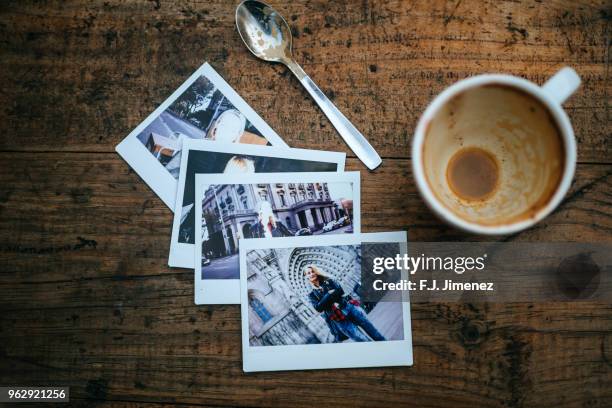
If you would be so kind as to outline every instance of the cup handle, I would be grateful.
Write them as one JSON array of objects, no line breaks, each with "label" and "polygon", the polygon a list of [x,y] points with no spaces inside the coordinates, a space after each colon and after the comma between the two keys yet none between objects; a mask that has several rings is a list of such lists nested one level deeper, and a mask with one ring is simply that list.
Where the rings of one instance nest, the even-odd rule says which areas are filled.
[{"label": "cup handle", "polygon": [[569,67],[564,67],[554,75],[542,86],[542,90],[552,99],[561,105],[574,93],[581,83],[581,80],[575,70]]}]

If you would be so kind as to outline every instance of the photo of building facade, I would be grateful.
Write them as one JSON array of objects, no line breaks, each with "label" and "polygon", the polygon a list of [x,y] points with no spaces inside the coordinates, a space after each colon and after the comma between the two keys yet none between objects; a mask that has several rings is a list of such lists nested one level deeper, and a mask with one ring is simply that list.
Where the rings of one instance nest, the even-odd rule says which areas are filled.
[{"label": "photo of building facade", "polygon": [[[352,225],[352,197],[332,197],[327,183],[276,183],[272,184],[243,184],[215,185],[207,187],[202,204],[202,253],[208,260],[236,254],[239,238],[252,238],[252,231],[258,220],[258,206],[261,201],[269,202],[277,221],[281,223],[293,234],[300,232],[308,234],[351,232]],[[324,226],[342,219],[342,225],[332,229]]]},{"label": "photo of building facade", "polygon": [[[360,299],[361,265],[361,245],[344,245],[342,246],[330,246],[251,250],[247,255],[247,285],[249,308],[248,320],[249,324],[249,341],[251,346],[333,343],[335,339],[321,314],[314,309],[308,299],[308,295],[312,288],[304,274],[304,267],[315,264],[342,287],[345,293],[354,299]],[[361,303],[370,320],[388,340],[403,340],[402,306],[400,302],[378,302]]]}]

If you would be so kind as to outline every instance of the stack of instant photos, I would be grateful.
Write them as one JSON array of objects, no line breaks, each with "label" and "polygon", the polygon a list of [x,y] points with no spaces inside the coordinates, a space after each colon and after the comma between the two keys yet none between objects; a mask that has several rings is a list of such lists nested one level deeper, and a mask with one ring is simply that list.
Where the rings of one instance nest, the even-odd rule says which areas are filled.
[{"label": "stack of instant photos", "polygon": [[373,256],[393,256],[406,252],[406,232],[361,233],[360,172],[344,172],[346,153],[289,148],[280,137],[206,62],[160,106],[116,147],[117,151],[174,213],[169,259],[170,267],[194,268],[194,298],[196,304],[241,304],[243,369],[249,371],[412,365],[412,347],[409,305],[384,292],[371,292],[362,282]]}]

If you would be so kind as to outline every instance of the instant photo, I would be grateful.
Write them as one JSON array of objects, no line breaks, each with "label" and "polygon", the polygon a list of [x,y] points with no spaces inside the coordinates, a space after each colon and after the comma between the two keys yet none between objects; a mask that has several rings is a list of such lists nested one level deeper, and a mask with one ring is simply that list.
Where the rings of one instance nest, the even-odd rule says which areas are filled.
[{"label": "instant photo", "polygon": [[243,371],[265,371],[412,365],[412,345],[409,303],[407,296],[395,301],[386,301],[384,292],[377,301],[364,302],[361,295],[362,254],[372,244],[379,255],[392,257],[406,252],[406,232],[393,232],[334,236],[251,239],[241,241],[240,260]]},{"label": "instant photo", "polygon": [[246,239],[303,236],[345,235],[360,232],[360,172],[337,173],[276,173],[244,175],[206,175],[196,174],[195,237],[195,304],[240,304],[240,281],[238,245]]},{"label": "instant photo", "polygon": [[284,141],[263,120],[216,72],[209,64],[205,63],[167,99],[126,137],[120,144],[116,146],[116,150],[136,172],[154,191],[170,209],[174,210],[180,168],[182,147],[185,140],[207,140],[220,142],[288,147]]},{"label": "instant photo", "polygon": [[195,174],[209,174],[242,175],[255,173],[328,172],[340,172],[344,170],[345,153],[312,150],[280,148],[261,146],[234,144],[225,144],[207,141],[186,140],[183,146],[183,157],[181,165],[174,218],[169,265],[175,267],[194,268],[195,232]]}]

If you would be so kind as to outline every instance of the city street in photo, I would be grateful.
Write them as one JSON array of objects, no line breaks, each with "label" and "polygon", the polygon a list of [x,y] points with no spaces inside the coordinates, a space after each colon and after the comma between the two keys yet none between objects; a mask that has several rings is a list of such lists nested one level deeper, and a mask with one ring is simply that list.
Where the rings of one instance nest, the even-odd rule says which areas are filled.
[{"label": "city street in photo", "polygon": [[342,235],[360,232],[360,172],[326,173],[277,173],[242,175],[196,175],[195,235],[196,239],[196,254],[201,255],[199,260],[196,255],[195,276],[196,285],[195,296],[196,304],[239,303],[239,272],[238,247],[245,239],[326,235]]},{"label": "city street in photo", "polygon": [[[288,173],[337,172],[343,172],[346,157],[346,153],[315,150],[279,148],[278,147],[220,143],[202,140],[188,140],[184,143],[176,202],[169,260],[169,266],[194,268],[194,246],[196,239],[195,202],[196,175],[201,174],[205,175],[222,174],[226,177],[233,175],[245,176],[256,173]],[[323,216],[320,212],[315,211],[303,217],[318,217],[313,224],[320,224]],[[286,199],[290,199],[289,191]]]}]

